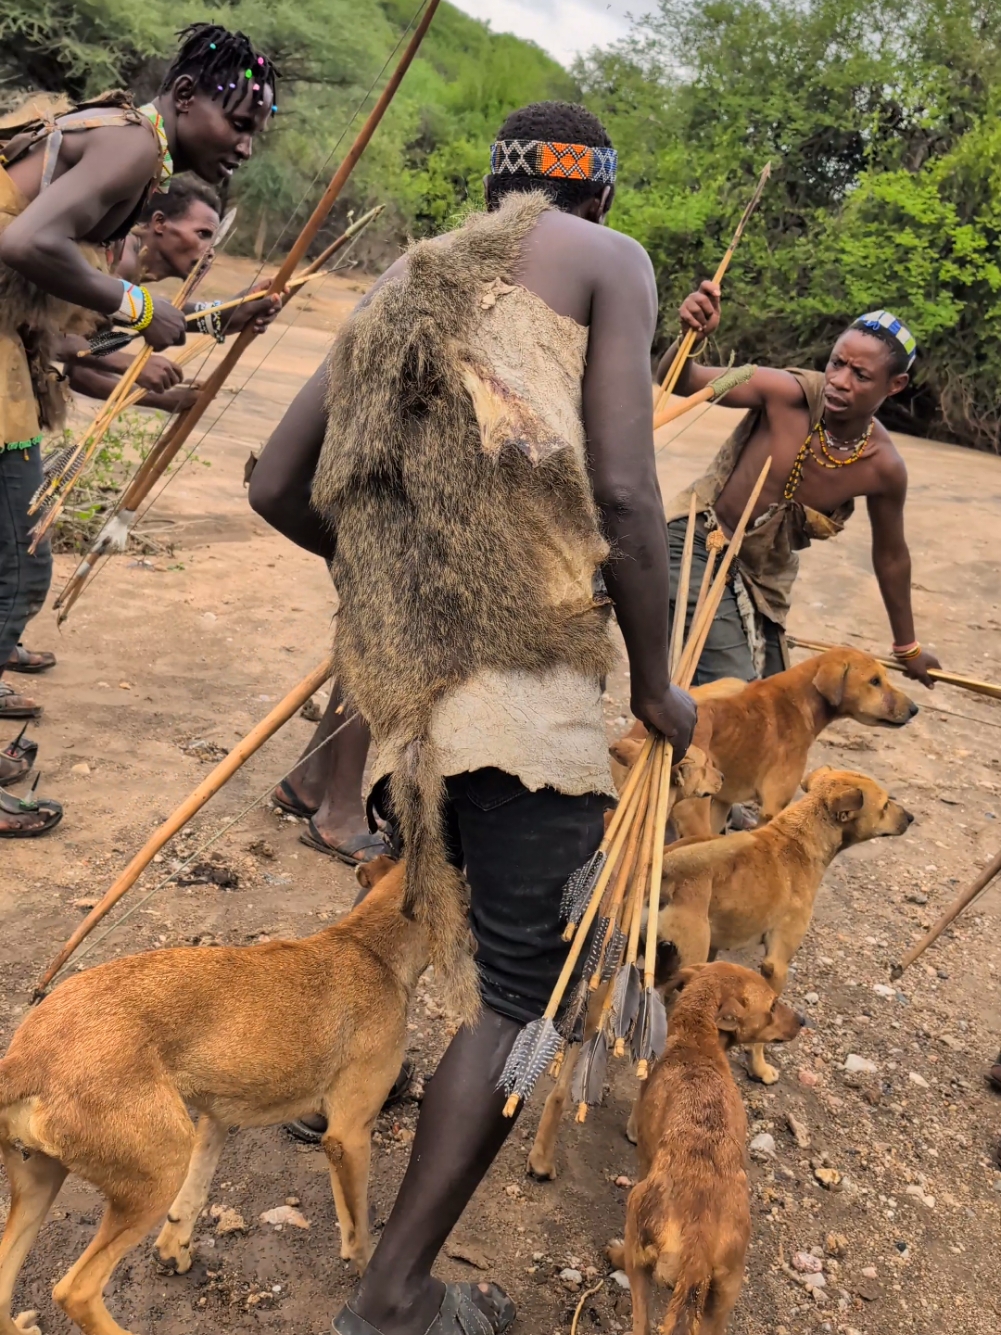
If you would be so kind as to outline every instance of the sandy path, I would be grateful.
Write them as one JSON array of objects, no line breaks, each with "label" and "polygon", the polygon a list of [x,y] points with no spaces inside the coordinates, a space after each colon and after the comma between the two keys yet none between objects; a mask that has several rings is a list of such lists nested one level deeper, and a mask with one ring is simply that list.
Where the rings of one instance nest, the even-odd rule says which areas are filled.
[{"label": "sandy path", "polygon": [[[998,1046],[997,892],[902,984],[903,1001],[880,999],[871,985],[886,978],[885,966],[1001,842],[1001,708],[942,687],[931,697],[915,686],[925,710],[904,733],[889,735],[840,725],[816,751],[817,761],[861,768],[885,782],[919,817],[907,838],[854,849],[831,868],[789,992],[798,1005],[812,993],[815,1029],[780,1057],[784,1079],[770,1091],[741,1080],[756,1130],[774,1133],[778,1156],[754,1167],[756,1224],[750,1276],[733,1329],[749,1335],[809,1330],[994,1332],[998,1323],[996,1247],[1001,1178],[991,1164],[1001,1106],[982,1086],[981,1069]],[[322,565],[268,530],[249,512],[241,479],[248,447],[260,447],[357,295],[357,286],[340,278],[326,283],[247,357],[247,368],[263,364],[244,392],[225,395],[200,457],[174,477],[154,510],[155,528],[176,546],[150,568],[128,557],[110,563],[59,634],[48,609],[31,627],[30,644],[57,650],[59,668],[31,684],[48,711],[38,729],[43,790],[67,806],[62,828],[45,842],[0,845],[0,1046],[23,1014],[32,981],[82,915],[75,902],[99,896],[152,828],[206,774],[206,763],[183,748],[195,738],[227,749],[322,657],[329,639],[333,594]],[[117,1272],[108,1299],[116,1316],[137,1331],[207,1332],[221,1325],[321,1332],[351,1287],[340,1261],[323,1158],[268,1131],[233,1138],[212,1197],[244,1214],[250,1233],[216,1239],[207,1220],[200,1260],[187,1278],[161,1275],[144,1248]],[[577,1294],[557,1278],[564,1267],[605,1270],[600,1250],[621,1227],[625,1191],[612,1180],[634,1172],[633,1152],[621,1135],[631,1080],[621,1071],[606,1106],[564,1134],[559,1181],[540,1185],[524,1178],[524,1151],[542,1101],[535,1100],[458,1231],[477,1245],[520,1304],[525,1335],[566,1329]],[[1001,584],[991,538],[1001,517],[1001,460],[952,447],[902,438],[912,483],[908,512],[919,633],[953,669],[998,679]],[[353,877],[299,845],[296,825],[259,806],[215,847],[241,881],[234,891],[203,884],[165,889],[88,958],[90,963],[149,945],[304,934],[350,905]],[[868,557],[868,525],[860,514],[842,538],[806,552],[792,630],[884,650],[888,635]],[[71,1183],[21,1277],[19,1307],[41,1307],[45,1332],[69,1329],[47,1296],[52,1280],[79,1253],[96,1218],[97,1198],[85,1185]],[[269,787],[306,743],[311,726],[297,718],[249,764],[194,824],[191,848]],[[700,471],[729,427],[733,414],[715,408],[659,455],[663,489],[670,494]],[[373,1185],[374,1212],[384,1218],[404,1162],[416,1105],[380,1123]],[[781,1271],[779,1256],[822,1244],[830,1231],[846,1235],[846,1253],[827,1269],[827,1302],[817,1305]],[[429,1074],[446,1032],[432,993],[423,994],[411,1027],[418,1067]],[[627,1328],[629,1298],[611,1281],[586,1309],[582,1330]],[[276,1233],[256,1220],[290,1194],[300,1198],[312,1230]],[[847,1175],[848,1190],[834,1195],[816,1185],[810,1161],[824,1155]],[[865,1083],[839,1070],[847,1051],[874,1057],[880,1070]],[[811,1126],[814,1149],[799,1152],[784,1127],[790,1109]],[[229,263],[213,284],[222,293],[245,281],[246,267]],[[609,723],[623,717],[622,671],[610,685]],[[470,1278],[470,1266],[449,1259],[441,1273]],[[76,562],[57,558],[57,589]],[[275,856],[248,851],[263,838]],[[803,1084],[796,1073],[808,1067],[818,1083]]]}]

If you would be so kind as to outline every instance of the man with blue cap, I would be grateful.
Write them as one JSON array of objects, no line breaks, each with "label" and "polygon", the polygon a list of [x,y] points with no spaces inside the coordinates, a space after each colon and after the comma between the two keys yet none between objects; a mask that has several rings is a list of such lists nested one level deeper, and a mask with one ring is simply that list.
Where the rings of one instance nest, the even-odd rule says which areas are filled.
[{"label": "man with blue cap", "polygon": [[[872,534],[872,562],[892,633],[892,654],[909,676],[931,688],[930,670],[941,665],[916,639],[911,600],[911,562],[903,528],[908,472],[887,430],[875,417],[886,399],[905,390],[917,351],[915,338],[898,317],[879,309],[855,319],[835,343],[824,371],[756,367],[750,379],[719,400],[726,406],[749,410],[720,450],[706,474],[667,505],[672,563],[672,609],[691,496],[696,495],[697,521],[688,615],[693,611],[710,547],[726,545],[767,458],[773,461],[733,569],[735,573],[715,619],[695,677],[696,684],[730,676],[748,680],[773,674],[788,666],[784,634],[801,549],[839,534],[853,511],[856,498],[866,499]],[[681,325],[707,338],[720,324],[720,292],[717,284],[706,282],[680,306]],[[721,370],[689,361],[674,391],[683,396],[694,394],[718,376]],[[662,358],[661,377],[673,358],[673,347]]]}]

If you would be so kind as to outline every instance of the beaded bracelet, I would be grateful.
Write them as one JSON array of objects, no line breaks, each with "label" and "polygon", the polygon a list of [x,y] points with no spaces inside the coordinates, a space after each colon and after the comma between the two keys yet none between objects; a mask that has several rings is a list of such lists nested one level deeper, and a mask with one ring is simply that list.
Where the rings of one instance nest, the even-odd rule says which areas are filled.
[{"label": "beaded bracelet", "polygon": [[225,342],[225,335],[222,329],[222,321],[219,312],[211,309],[217,303],[207,302],[198,302],[193,305],[196,312],[210,312],[201,316],[194,323],[198,331],[211,336],[220,344]]},{"label": "beaded bracelet", "polygon": [[922,647],[919,642],[915,641],[908,645],[902,646],[892,645],[892,655],[899,661],[907,661],[918,657],[922,651]]},{"label": "beaded bracelet", "polygon": [[140,290],[142,294],[144,303],[143,313],[139,319],[134,325],[135,332],[143,332],[148,328],[152,321],[154,313],[154,304],[152,296],[145,287],[141,287]]},{"label": "beaded bracelet", "polygon": [[146,288],[121,279],[123,288],[123,297],[119,307],[112,318],[117,323],[126,325],[139,332],[145,330],[153,319],[153,298]]}]

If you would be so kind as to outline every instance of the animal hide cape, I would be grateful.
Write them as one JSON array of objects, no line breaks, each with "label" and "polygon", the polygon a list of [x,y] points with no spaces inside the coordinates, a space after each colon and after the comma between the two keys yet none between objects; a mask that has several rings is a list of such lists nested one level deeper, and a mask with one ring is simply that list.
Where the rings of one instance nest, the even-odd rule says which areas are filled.
[{"label": "animal hide cape", "polygon": [[[441,824],[443,781],[429,728],[435,703],[480,670],[541,672],[562,665],[599,679],[611,666],[607,600],[594,597],[590,578],[607,556],[587,475],[570,442],[554,438],[552,427],[484,365],[473,336],[483,315],[485,288],[516,273],[524,240],[550,203],[540,194],[512,194],[497,212],[475,216],[446,239],[412,246],[405,272],[356,311],[330,353],[327,436],[314,482],[313,503],[337,536],[332,573],[340,601],[334,650],[337,678],[376,736],[400,742],[403,759],[391,778],[391,798],[407,854],[405,908],[428,930],[432,961],[450,989],[452,1006],[464,1018],[476,1014],[478,991],[468,947],[465,892],[460,876],[446,861]],[[569,573],[585,572],[569,585],[585,592],[565,598]]]}]

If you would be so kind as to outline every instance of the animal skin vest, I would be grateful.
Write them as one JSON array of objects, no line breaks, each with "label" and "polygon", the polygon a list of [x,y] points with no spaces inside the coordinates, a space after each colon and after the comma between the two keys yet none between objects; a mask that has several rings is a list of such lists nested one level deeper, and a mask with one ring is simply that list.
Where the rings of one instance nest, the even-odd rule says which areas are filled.
[{"label": "animal skin vest", "polygon": [[[600,776],[576,791],[608,785],[599,686],[612,661],[608,600],[595,577],[607,555],[585,465],[580,400],[586,334],[513,282],[525,239],[548,204],[544,196],[512,195],[496,213],[477,215],[445,239],[413,246],[405,275],[384,286],[356,312],[331,352],[327,435],[314,486],[313,501],[337,535],[332,573],[340,598],[335,645],[337,677],[381,744],[393,753],[391,794],[407,850],[407,907],[427,924],[436,965],[453,973],[467,936],[461,885],[444,857],[439,806],[455,733],[487,692],[486,716],[496,720],[519,692],[528,691],[526,738],[539,708],[534,753],[546,750],[546,699],[568,691],[584,765]],[[464,766],[493,764],[518,771],[499,729],[496,751],[459,749]]]}]

